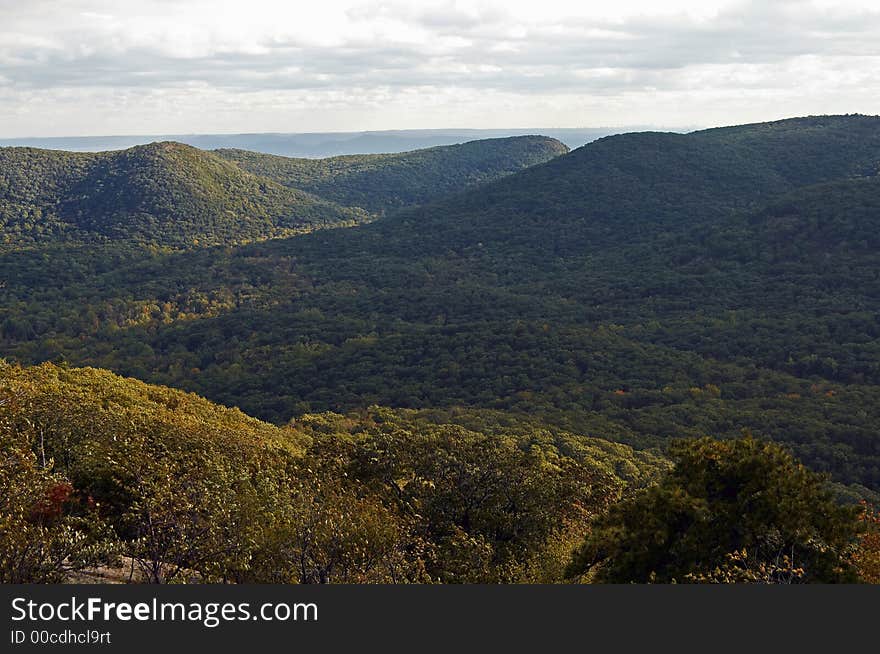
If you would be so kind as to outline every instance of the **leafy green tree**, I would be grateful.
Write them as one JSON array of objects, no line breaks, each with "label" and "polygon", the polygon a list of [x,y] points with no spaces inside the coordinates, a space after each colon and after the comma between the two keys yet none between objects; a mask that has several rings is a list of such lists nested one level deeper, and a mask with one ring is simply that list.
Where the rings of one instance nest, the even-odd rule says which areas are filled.
[{"label": "leafy green tree", "polygon": [[661,483],[617,505],[595,522],[590,534],[575,555],[568,569],[569,576],[586,575],[592,580],[602,582],[672,582],[713,580],[832,582],[854,581],[857,574],[847,558],[860,530],[857,508],[836,504],[822,477],[806,469],[780,446],[748,437],[725,442],[706,438],[676,443],[670,452],[675,467]]}]

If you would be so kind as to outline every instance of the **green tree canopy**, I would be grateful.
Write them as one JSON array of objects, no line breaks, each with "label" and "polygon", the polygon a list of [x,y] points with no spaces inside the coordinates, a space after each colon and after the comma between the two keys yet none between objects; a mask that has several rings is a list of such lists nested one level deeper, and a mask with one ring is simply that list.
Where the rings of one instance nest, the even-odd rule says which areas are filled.
[{"label": "green tree canopy", "polygon": [[838,505],[826,488],[823,477],[808,470],[780,446],[747,438],[723,442],[709,438],[678,442],[670,450],[675,467],[661,483],[617,505],[594,523],[594,528],[574,557],[567,572],[573,576],[589,573],[595,581],[618,583],[634,582],[717,581],[729,580],[831,582],[853,581],[856,573],[844,558],[860,531],[856,508]]}]

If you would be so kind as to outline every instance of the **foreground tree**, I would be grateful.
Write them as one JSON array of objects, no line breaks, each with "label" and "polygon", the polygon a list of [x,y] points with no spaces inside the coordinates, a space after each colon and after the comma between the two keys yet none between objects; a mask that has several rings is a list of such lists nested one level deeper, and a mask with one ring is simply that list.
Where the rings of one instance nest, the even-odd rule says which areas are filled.
[{"label": "foreground tree", "polygon": [[847,559],[861,529],[857,508],[838,505],[824,486],[824,478],[806,469],[779,445],[747,438],[723,442],[707,438],[676,443],[670,451],[675,467],[661,483],[617,505],[594,523],[593,530],[575,554],[567,572],[571,577],[584,576],[593,581],[617,583],[636,582],[745,582],[774,583],[811,582],[842,582],[858,580],[856,569]]},{"label": "foreground tree", "polygon": [[114,553],[113,534],[95,515],[91,503],[80,497],[66,477],[52,470],[52,461],[36,455],[33,448],[34,434],[32,429],[16,427],[6,414],[10,404],[15,403],[15,398],[0,397],[0,583],[55,583],[63,581],[68,575],[107,561]]}]

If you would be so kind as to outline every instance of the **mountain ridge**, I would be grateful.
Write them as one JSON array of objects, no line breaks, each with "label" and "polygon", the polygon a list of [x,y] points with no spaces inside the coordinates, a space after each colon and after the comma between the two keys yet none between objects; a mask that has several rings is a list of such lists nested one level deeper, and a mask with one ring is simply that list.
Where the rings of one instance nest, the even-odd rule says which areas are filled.
[{"label": "mountain ridge", "polygon": [[232,243],[280,235],[324,224],[355,222],[367,218],[362,212],[338,206],[300,191],[288,189],[245,172],[219,157],[175,142],[150,144],[116,152],[93,154],[68,153],[30,149],[0,149],[0,215],[7,238],[14,232],[22,242],[43,242],[55,235],[63,239],[110,240],[131,239],[142,242],[181,247],[201,242]]},{"label": "mountain ridge", "polygon": [[[281,159],[283,165],[319,171],[323,183],[310,185],[323,197],[289,184],[289,175],[277,175],[286,185],[250,171],[216,154],[174,142],[153,143],[119,151],[91,154],[20,148],[0,148],[0,221],[7,244],[40,244],[54,241],[122,241],[181,248],[208,245],[229,245],[284,236],[321,227],[348,226],[370,220],[390,207],[408,206],[462,190],[466,186],[496,178],[567,151],[557,140],[523,138],[492,140],[394,155],[379,155],[320,161]],[[369,169],[357,179],[343,175],[351,166],[363,166],[366,160]],[[268,156],[238,152],[236,156],[266,162]],[[384,169],[393,165],[398,171],[390,175]],[[338,201],[365,207],[342,205]]]},{"label": "mountain ridge", "polygon": [[357,206],[373,213],[385,213],[408,206],[424,204],[510,174],[567,153],[569,148],[557,140],[540,136],[521,136],[499,139],[484,140],[390,154],[350,155],[321,159],[294,159],[237,150],[216,150],[218,154],[236,163],[250,172],[267,177],[289,187],[302,189],[329,200],[348,206]]}]

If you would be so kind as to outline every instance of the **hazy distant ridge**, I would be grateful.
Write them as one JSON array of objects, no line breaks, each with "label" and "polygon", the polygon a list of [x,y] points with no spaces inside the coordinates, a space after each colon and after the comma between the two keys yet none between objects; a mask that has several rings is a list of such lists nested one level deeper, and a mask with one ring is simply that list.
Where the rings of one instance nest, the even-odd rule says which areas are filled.
[{"label": "hazy distant ridge", "polygon": [[[529,135],[541,135],[557,139],[572,149],[608,135],[661,128],[640,126],[630,126],[621,128],[534,128],[512,129],[444,129],[398,130],[363,132],[219,134],[101,136],[79,137],[43,137],[0,139],[0,146],[24,146],[60,150],[93,152],[126,148],[158,141],[175,141],[203,149],[240,149],[285,156],[317,158],[348,154],[368,154],[401,152],[442,145],[452,145],[482,139]],[[663,128],[663,131],[685,131],[675,129]]]}]

